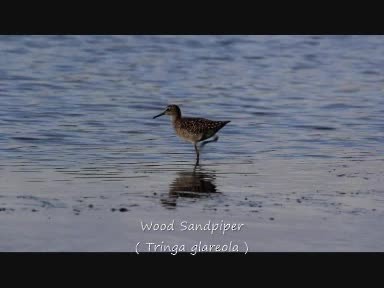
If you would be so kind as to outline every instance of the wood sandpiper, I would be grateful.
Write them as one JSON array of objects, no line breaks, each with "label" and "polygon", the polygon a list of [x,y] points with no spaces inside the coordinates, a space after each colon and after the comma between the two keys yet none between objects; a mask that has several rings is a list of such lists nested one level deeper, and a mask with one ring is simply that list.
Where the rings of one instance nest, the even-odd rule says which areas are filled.
[{"label": "wood sandpiper", "polygon": [[[231,121],[214,121],[202,118],[182,117],[180,108],[176,105],[168,105],[164,111],[158,115],[154,116],[153,119],[154,119],[163,115],[171,115],[172,124],[178,136],[183,139],[194,144],[196,155],[196,164],[194,165],[199,165],[199,158],[200,152],[197,146],[198,142],[204,141],[199,147],[201,147],[208,143],[217,141],[218,137],[216,134],[218,131]],[[203,140],[214,137],[212,140],[206,141]]]}]

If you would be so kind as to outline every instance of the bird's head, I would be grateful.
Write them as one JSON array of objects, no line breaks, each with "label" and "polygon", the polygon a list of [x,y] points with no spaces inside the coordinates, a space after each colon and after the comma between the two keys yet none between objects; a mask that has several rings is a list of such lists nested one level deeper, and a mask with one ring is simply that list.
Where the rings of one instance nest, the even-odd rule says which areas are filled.
[{"label": "bird's head", "polygon": [[175,117],[177,117],[181,115],[181,113],[180,109],[177,105],[171,104],[172,105],[168,105],[165,110],[161,113],[153,117],[153,119],[154,119],[163,115],[177,116]]}]

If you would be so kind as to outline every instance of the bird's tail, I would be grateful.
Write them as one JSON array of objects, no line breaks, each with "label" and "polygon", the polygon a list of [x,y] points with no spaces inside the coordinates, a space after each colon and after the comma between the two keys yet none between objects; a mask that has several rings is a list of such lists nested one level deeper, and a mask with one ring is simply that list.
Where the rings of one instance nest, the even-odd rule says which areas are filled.
[{"label": "bird's tail", "polygon": [[225,126],[226,125],[232,121],[222,121],[222,125],[221,128]]}]

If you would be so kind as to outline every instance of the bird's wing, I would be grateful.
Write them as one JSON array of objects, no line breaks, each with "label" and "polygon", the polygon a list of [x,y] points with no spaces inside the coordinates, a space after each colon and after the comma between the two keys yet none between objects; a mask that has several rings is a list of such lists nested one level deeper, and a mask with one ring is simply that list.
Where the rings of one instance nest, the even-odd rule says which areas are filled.
[{"label": "bird's wing", "polygon": [[204,133],[208,131],[216,131],[220,129],[223,125],[223,121],[214,121],[202,118],[183,118],[183,120],[181,124],[181,128],[185,129],[192,133]]}]

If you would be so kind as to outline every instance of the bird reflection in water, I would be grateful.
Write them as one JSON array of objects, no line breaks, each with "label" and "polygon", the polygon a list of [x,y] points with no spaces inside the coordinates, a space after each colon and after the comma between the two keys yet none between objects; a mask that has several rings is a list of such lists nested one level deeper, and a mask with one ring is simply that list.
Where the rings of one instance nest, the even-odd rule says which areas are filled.
[{"label": "bird reflection in water", "polygon": [[181,171],[177,173],[177,176],[171,184],[170,183],[169,193],[165,195],[160,199],[163,206],[167,208],[171,209],[176,207],[178,198],[206,198],[215,194],[220,193],[214,183],[216,177],[214,171],[209,171],[203,170],[200,166],[196,166],[192,171]]}]

